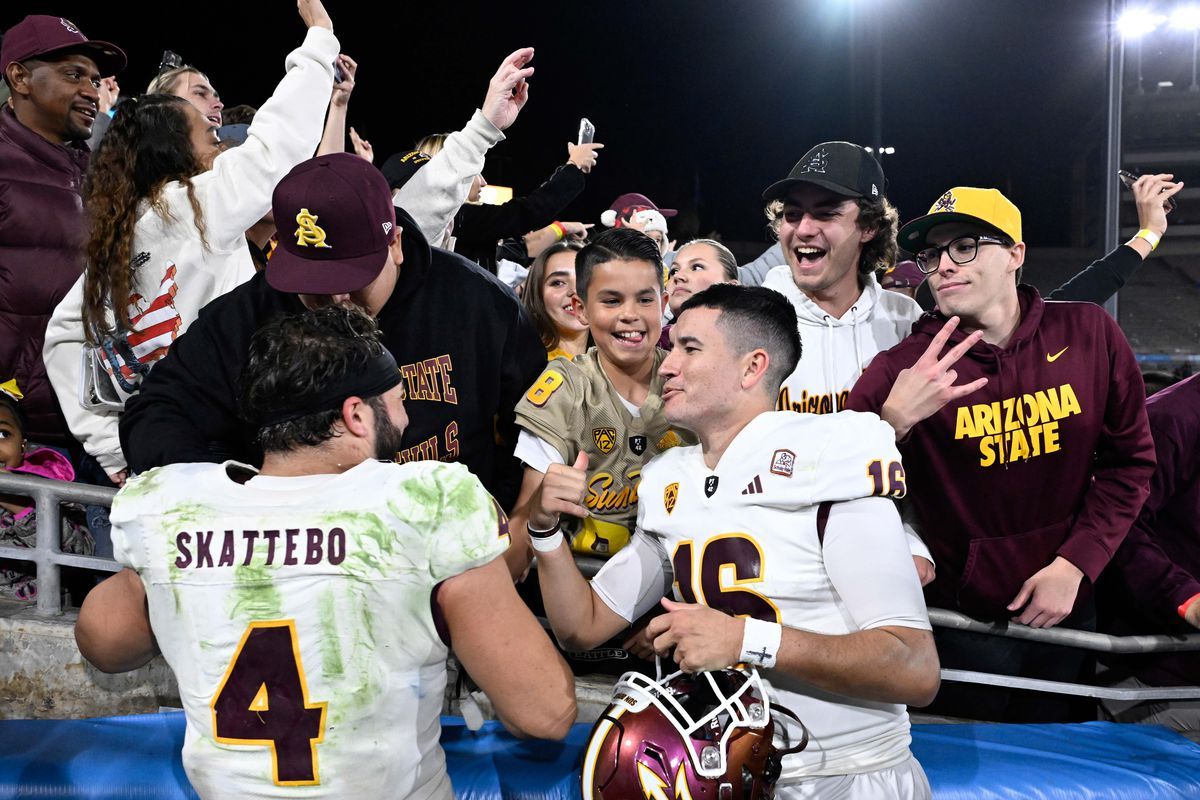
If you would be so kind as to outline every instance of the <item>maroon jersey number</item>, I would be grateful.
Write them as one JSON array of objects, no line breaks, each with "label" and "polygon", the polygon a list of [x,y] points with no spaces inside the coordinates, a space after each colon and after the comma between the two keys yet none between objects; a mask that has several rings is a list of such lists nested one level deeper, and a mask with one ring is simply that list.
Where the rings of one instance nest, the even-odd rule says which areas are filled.
[{"label": "maroon jersey number", "polygon": [[897,461],[890,461],[885,469],[883,462],[879,460],[874,460],[869,463],[867,471],[872,483],[872,494],[878,496],[889,497],[897,499],[903,498],[906,493],[905,471],[901,463]]},{"label": "maroon jersey number", "polygon": [[769,599],[747,587],[764,579],[763,551],[751,536],[741,533],[729,533],[709,539],[704,545],[699,558],[699,597],[693,584],[694,566],[692,541],[684,541],[677,546],[672,559],[677,590],[684,603],[701,603],[735,616],[749,617],[775,623],[780,623],[780,611]]},{"label": "maroon jersey number", "polygon": [[279,785],[319,785],[316,745],[323,740],[327,703],[310,703],[293,619],[250,623],[211,704],[215,739],[220,743],[269,747],[272,754],[274,784]]}]

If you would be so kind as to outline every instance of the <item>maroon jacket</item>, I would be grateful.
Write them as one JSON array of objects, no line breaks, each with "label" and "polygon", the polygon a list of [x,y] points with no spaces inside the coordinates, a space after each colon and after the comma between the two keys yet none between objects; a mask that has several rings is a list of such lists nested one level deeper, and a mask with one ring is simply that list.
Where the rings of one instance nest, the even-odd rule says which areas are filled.
[{"label": "maroon jacket", "polygon": [[[1150,494],[1138,518],[1113,561],[1112,572],[1124,591],[1104,592],[1119,610],[1113,624],[1118,634],[1195,633],[1177,614],[1177,607],[1200,592],[1200,504],[1200,375],[1195,375],[1150,397],[1146,406],[1157,455],[1157,466],[1150,484]],[[1145,681],[1155,685],[1200,683],[1200,652],[1146,656],[1117,660]]]},{"label": "maroon jacket", "polygon": [[21,405],[28,419],[27,435],[31,440],[51,444],[66,444],[71,438],[48,379],[42,359],[42,349],[47,322],[58,303],[81,275],[85,230],[80,192],[90,153],[83,142],[65,146],[50,143],[20,123],[9,108],[0,109],[0,382],[15,377],[25,398]]},{"label": "maroon jacket", "polygon": [[[1025,580],[1061,554],[1094,582],[1120,545],[1145,500],[1154,464],[1154,450],[1145,411],[1144,388],[1135,358],[1118,325],[1099,307],[1085,303],[1045,302],[1031,286],[1018,287],[1021,321],[1006,348],[979,342],[956,365],[958,385],[986,376],[988,385],[915,426],[900,447],[908,478],[908,494],[924,539],[937,563],[937,577],[927,590],[931,604],[995,619],[1010,616],[1006,609]],[[933,311],[918,319],[909,338],[874,359],[852,390],[848,409],[879,412],[898,373],[918,360],[947,318]],[[951,339],[951,345],[966,337],[960,328]]]}]

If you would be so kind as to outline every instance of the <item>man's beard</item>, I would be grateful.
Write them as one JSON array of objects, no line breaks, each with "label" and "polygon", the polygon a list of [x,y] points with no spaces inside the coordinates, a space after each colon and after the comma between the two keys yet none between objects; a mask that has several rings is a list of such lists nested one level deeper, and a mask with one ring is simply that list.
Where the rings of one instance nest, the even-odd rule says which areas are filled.
[{"label": "man's beard", "polygon": [[392,422],[384,406],[381,402],[375,410],[374,429],[376,437],[375,452],[375,458],[384,461],[395,461],[400,451],[402,443],[403,429],[396,427]]}]

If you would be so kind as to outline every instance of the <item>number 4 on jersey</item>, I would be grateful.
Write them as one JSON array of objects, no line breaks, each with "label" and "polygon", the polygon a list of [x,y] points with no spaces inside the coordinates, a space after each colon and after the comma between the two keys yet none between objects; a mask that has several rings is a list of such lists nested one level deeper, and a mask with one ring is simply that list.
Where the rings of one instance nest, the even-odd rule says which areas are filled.
[{"label": "number 4 on jersey", "polygon": [[215,740],[224,744],[263,746],[271,748],[274,784],[297,786],[319,784],[316,745],[323,740],[327,702],[310,703],[293,619],[250,623],[211,703]]}]

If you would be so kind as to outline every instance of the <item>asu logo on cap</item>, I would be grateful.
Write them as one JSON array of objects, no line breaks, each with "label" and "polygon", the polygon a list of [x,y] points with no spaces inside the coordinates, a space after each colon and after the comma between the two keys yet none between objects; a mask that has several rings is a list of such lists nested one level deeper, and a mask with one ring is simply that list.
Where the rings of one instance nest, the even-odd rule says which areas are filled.
[{"label": "asu logo on cap", "polygon": [[326,242],[326,231],[316,224],[319,217],[313,214],[306,208],[302,208],[296,217],[297,227],[295,234],[298,246],[330,249],[333,247]]},{"label": "asu logo on cap", "polygon": [[615,446],[616,442],[616,432],[614,428],[610,427],[593,428],[593,438],[600,451],[605,454],[611,453]]},{"label": "asu logo on cap", "polygon": [[936,201],[933,208],[930,213],[947,212],[953,212],[956,204],[956,199],[952,191],[947,191]]}]

